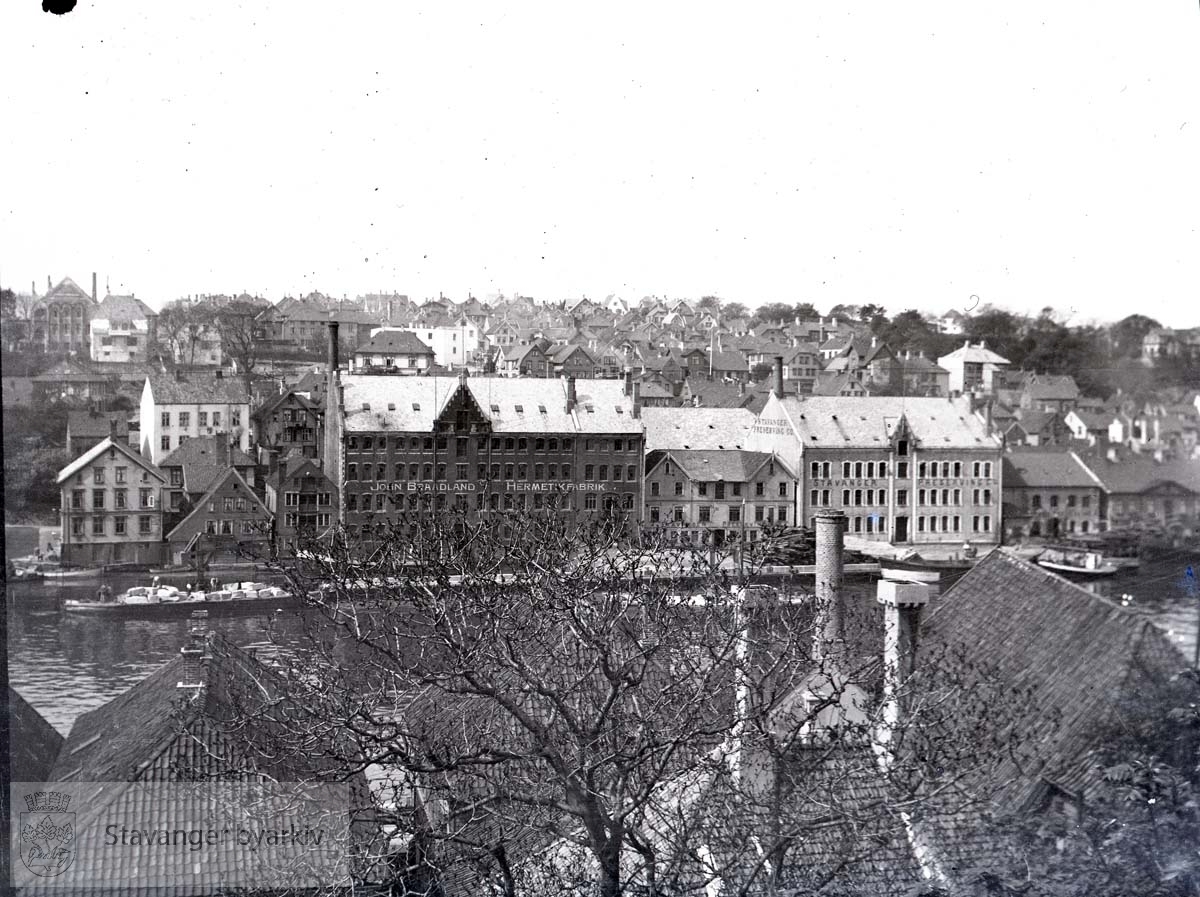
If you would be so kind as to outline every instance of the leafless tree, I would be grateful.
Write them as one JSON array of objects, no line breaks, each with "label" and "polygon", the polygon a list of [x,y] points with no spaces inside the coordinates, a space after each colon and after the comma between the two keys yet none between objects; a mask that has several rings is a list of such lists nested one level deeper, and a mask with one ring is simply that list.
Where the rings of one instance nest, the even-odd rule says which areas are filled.
[{"label": "leafless tree", "polygon": [[806,591],[784,578],[762,587],[762,551],[749,551],[737,566],[706,551],[670,550],[653,538],[634,544],[624,518],[605,516],[573,525],[562,513],[502,514],[482,520],[434,508],[352,535],[344,530],[299,547],[300,563],[289,570],[294,588],[308,595],[309,644],[287,660],[292,701],[246,711],[269,716],[277,752],[311,759],[315,751],[352,774],[371,771],[396,835],[391,863],[405,886],[477,893],[487,886],[507,895],[593,892],[599,895],[712,893],[814,892],[865,866],[894,864],[897,884],[914,874],[906,836],[915,816],[952,815],[983,799],[987,768],[1021,741],[1012,720],[1020,698],[950,663],[926,672],[921,700],[910,700],[902,733],[885,726],[879,622],[866,604],[850,611],[832,650],[827,620]]}]

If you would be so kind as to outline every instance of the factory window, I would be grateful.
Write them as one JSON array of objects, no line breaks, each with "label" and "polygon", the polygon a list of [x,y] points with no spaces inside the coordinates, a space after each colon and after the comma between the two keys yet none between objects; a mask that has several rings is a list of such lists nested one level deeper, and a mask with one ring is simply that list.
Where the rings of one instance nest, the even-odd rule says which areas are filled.
[{"label": "factory window", "polygon": [[850,478],[851,474],[851,462],[845,461],[842,465],[842,477],[845,479]]}]

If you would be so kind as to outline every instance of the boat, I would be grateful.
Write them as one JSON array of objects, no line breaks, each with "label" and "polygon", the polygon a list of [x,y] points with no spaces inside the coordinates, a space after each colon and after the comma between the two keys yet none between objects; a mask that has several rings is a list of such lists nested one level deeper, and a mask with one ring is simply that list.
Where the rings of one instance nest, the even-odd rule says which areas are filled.
[{"label": "boat", "polygon": [[185,617],[195,610],[206,609],[211,617],[263,613],[297,606],[301,602],[298,597],[285,589],[258,582],[225,583],[217,590],[191,592],[167,585],[131,588],[112,600],[82,600],[68,599],[63,602],[62,609],[69,614],[138,619],[146,618]]},{"label": "boat", "polygon": [[1106,576],[1115,574],[1120,569],[1116,564],[1105,560],[1100,552],[1079,549],[1059,548],[1048,548],[1037,557],[1036,563],[1044,568],[1067,574],[1089,576]]},{"label": "boat", "polygon": [[946,558],[925,558],[915,551],[910,551],[893,558],[880,559],[881,565],[887,569],[895,571],[934,571],[940,573],[965,573],[972,569],[978,562],[979,558],[975,556],[970,556],[965,553]]}]

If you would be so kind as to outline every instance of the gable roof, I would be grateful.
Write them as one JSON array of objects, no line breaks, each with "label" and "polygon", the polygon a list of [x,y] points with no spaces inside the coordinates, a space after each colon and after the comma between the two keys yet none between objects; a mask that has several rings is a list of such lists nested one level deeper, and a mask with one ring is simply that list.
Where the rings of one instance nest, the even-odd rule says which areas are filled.
[{"label": "gable roof", "polygon": [[51,781],[49,774],[64,741],[63,736],[13,688],[8,686],[8,709],[10,725],[10,782],[36,782]]},{"label": "gable roof", "polygon": [[1000,447],[1000,437],[989,434],[984,422],[970,410],[967,400],[923,397],[838,397],[820,396],[798,397],[787,396],[779,402],[803,446],[818,448],[843,447],[880,447],[887,444],[901,418],[905,420],[912,435],[922,447],[996,448]]},{"label": "gable roof", "polygon": [[740,449],[745,445],[756,416],[746,408],[686,408],[648,407],[641,410],[646,432],[645,447],[647,451],[666,449]]},{"label": "gable roof", "polygon": [[289,456],[281,461],[275,472],[267,478],[266,485],[278,490],[285,480],[301,476],[325,479],[328,483],[328,478],[314,459],[302,457]]},{"label": "gable roof", "polygon": [[1009,360],[986,348],[986,343],[973,344],[969,343],[944,356],[939,357],[938,363],[945,368],[948,361],[950,364],[963,363],[987,363],[999,365],[1005,365],[1010,364]]},{"label": "gable roof", "polygon": [[1099,488],[1099,484],[1088,471],[1081,459],[1072,451],[1013,451],[1003,456],[1003,485],[1007,488]]},{"label": "gable roof", "polygon": [[1024,730],[1034,734],[1038,768],[1021,770],[1009,759],[995,775],[1000,810],[1016,810],[1026,807],[1046,782],[1061,783],[1074,776],[1121,704],[1166,683],[1188,663],[1149,617],[1094,594],[1001,548],[992,551],[943,595],[923,621],[921,651],[943,647],[966,646],[973,670],[987,670],[1006,684],[1026,692],[1021,701]]},{"label": "gable roof", "polygon": [[207,509],[207,503],[212,500],[225,484],[232,480],[236,489],[243,492],[258,507],[265,519],[269,520],[274,516],[249,486],[235,468],[230,467],[216,477],[200,499],[196,501],[195,506],[167,535],[167,541],[172,540],[176,533],[186,526],[198,515],[204,516],[210,513]]},{"label": "gable roof", "polygon": [[137,465],[160,480],[164,482],[166,478],[160,469],[140,454],[121,442],[113,442],[111,438],[106,436],[103,440],[81,455],[61,470],[57,476],[56,483],[61,485],[77,472],[84,469],[107,451],[111,449],[123,456],[127,460]]},{"label": "gable roof", "polygon": [[1026,382],[1024,391],[1034,400],[1048,401],[1063,400],[1074,400],[1078,398],[1080,391],[1073,377],[1066,375],[1037,374]]},{"label": "gable roof", "polygon": [[79,287],[70,277],[64,277],[43,296],[37,300],[42,302],[51,300],[72,299],[85,299],[95,306],[95,301],[91,294]]},{"label": "gable roof", "polygon": [[[741,483],[750,481],[773,457],[772,453],[733,449],[713,450],[670,449],[651,467],[652,472],[667,457],[674,461],[683,473],[694,482],[711,482],[720,481]],[[776,459],[776,463],[788,473],[792,473]]]},{"label": "gable roof", "polygon": [[1108,493],[1141,493],[1165,482],[1174,482],[1200,495],[1200,464],[1192,460],[1183,460],[1159,463],[1146,456],[1134,454],[1115,462],[1103,457],[1089,457],[1085,463]]},{"label": "gable roof", "polygon": [[143,321],[155,317],[156,313],[140,300],[133,296],[115,295],[110,294],[100,301],[99,306],[93,314],[93,319],[106,319],[110,321],[127,322]]}]

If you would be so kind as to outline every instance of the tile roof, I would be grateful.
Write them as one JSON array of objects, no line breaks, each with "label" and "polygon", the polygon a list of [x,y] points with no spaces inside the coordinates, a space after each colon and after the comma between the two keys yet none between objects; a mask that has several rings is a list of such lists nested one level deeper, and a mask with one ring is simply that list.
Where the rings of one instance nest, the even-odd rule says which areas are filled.
[{"label": "tile roof", "polygon": [[[211,513],[207,506],[226,482],[232,480],[239,495],[244,495],[259,512],[264,520],[270,521],[274,516],[241,476],[237,469],[231,467],[219,472],[212,480],[208,488],[196,502],[193,508],[167,535],[167,541],[174,541],[176,533],[187,529],[191,520],[206,517]],[[188,483],[184,486],[190,492],[194,491]]]},{"label": "tile roof", "polygon": [[152,373],[147,379],[151,387],[155,405],[184,404],[249,404],[244,385],[239,378],[212,375],[190,374],[178,377]]},{"label": "tile roof", "polygon": [[126,444],[118,441],[114,443],[109,436],[74,460],[60,471],[56,480],[57,484],[62,484],[77,472],[84,469],[109,449],[114,450],[131,462],[139,466],[152,475],[165,482],[166,478],[160,469]]},{"label": "tile roof", "polygon": [[64,739],[16,690],[8,686],[8,707],[10,730],[10,753],[9,778],[11,782],[47,782],[55,758],[61,749]]},{"label": "tile roof", "polygon": [[[464,379],[472,398],[490,422],[493,432],[600,433],[642,433],[642,422],[633,416],[632,398],[624,395],[623,380],[576,379],[576,406],[567,412],[567,379],[536,378],[469,377]],[[343,375],[345,428],[346,432],[390,430],[402,432],[432,432],[435,420],[461,385],[461,378],[436,376],[399,378]]]},{"label": "tile roof", "polygon": [[1054,783],[1076,772],[1077,764],[1095,747],[1105,725],[1113,722],[1121,702],[1165,684],[1188,663],[1147,615],[1121,607],[1002,549],[995,549],[937,600],[922,624],[922,653],[964,647],[972,670],[983,671],[1022,691],[1023,726],[1038,762],[1022,770],[1010,759],[994,772],[998,809],[1015,811],[1026,807],[1046,781]]},{"label": "tile roof", "polygon": [[1087,411],[1086,410],[1075,409],[1069,413],[1073,414],[1085,425],[1088,430],[1107,430],[1115,415],[1108,413]]},{"label": "tile roof", "polygon": [[1022,488],[1098,488],[1099,484],[1090,474],[1080,458],[1075,453],[1067,451],[1014,451],[1003,455],[1003,483],[1005,487]]},{"label": "tile roof", "polygon": [[666,453],[692,481],[750,482],[757,473],[774,456],[770,453],[733,449],[700,450],[672,449]]},{"label": "tile roof", "polygon": [[671,408],[649,407],[642,410],[642,417],[646,430],[646,450],[673,449],[741,449],[746,442],[756,416],[745,408],[713,408],[699,407]]},{"label": "tile roof", "polygon": [[999,448],[1000,437],[988,434],[985,423],[970,410],[967,399],[912,397],[826,397],[822,396],[796,397],[788,396],[780,403],[803,445],[813,447],[879,447],[887,444],[901,418],[907,422],[908,427],[920,446],[926,448]]},{"label": "tile roof", "polygon": [[434,350],[424,342],[412,331],[380,330],[365,343],[354,350],[354,355],[367,354],[401,354],[434,356]]}]

